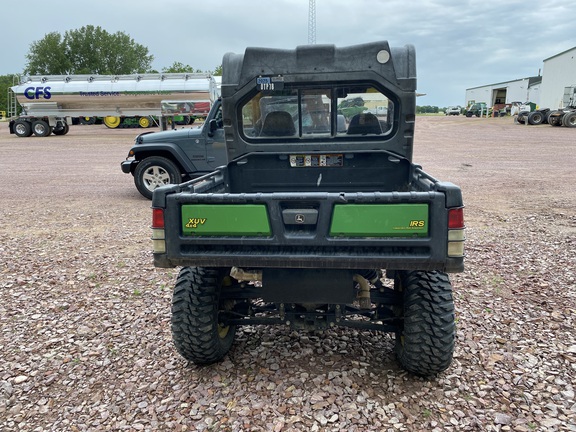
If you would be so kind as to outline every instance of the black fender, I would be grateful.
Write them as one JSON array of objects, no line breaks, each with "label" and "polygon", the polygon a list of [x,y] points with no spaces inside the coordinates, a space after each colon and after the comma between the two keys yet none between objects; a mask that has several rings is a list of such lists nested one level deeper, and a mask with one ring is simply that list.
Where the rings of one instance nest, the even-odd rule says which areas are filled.
[{"label": "black fender", "polygon": [[150,144],[138,144],[129,151],[134,154],[134,163],[130,164],[130,169],[133,175],[137,163],[148,157],[158,156],[170,159],[178,165],[181,170],[181,172],[189,175],[199,171],[180,146],[170,143],[152,143]]}]

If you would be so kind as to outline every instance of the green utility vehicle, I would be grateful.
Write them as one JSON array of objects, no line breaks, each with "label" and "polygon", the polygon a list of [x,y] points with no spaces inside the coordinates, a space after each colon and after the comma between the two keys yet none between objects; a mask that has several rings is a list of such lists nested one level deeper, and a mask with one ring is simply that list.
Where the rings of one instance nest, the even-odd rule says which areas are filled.
[{"label": "green utility vehicle", "polygon": [[[229,162],[211,173],[185,183],[155,188],[152,200],[154,265],[163,268],[182,266],[173,292],[172,335],[179,354],[198,365],[221,361],[232,346],[236,328],[241,325],[285,325],[304,332],[338,326],[395,332],[397,359],[406,370],[426,377],[445,370],[451,363],[455,340],[454,307],[449,273],[464,271],[464,227],[462,194],[456,185],[435,179],[412,162],[416,87],[415,51],[411,45],[392,49],[386,41],[341,48],[330,45],[301,46],[293,50],[247,48],[244,54],[226,54],[223,59],[222,120]],[[366,108],[347,119],[339,108],[361,98]],[[212,119],[210,129],[220,127]]]},{"label": "green utility vehicle", "polygon": [[466,117],[470,117],[474,116],[479,117],[490,115],[489,110],[486,104],[486,103],[481,102],[483,103],[474,103],[472,104],[466,109],[465,114]]}]

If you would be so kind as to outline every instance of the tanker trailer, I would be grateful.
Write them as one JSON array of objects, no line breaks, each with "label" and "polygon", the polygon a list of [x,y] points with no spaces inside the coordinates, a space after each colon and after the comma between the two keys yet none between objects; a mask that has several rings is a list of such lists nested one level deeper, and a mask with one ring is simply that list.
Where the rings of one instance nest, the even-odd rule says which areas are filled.
[{"label": "tanker trailer", "polygon": [[10,121],[10,132],[20,137],[27,137],[33,134],[37,136],[46,136],[50,134],[61,135],[67,134],[73,118],[78,117],[82,119],[102,118],[105,125],[110,128],[127,127],[149,127],[161,113],[162,101],[168,99],[172,101],[184,101],[190,106],[189,117],[205,117],[206,105],[210,105],[217,98],[217,88],[213,77],[207,74],[177,74],[106,75],[70,75],[28,76],[18,85],[11,87],[12,93],[22,107],[23,113]]}]

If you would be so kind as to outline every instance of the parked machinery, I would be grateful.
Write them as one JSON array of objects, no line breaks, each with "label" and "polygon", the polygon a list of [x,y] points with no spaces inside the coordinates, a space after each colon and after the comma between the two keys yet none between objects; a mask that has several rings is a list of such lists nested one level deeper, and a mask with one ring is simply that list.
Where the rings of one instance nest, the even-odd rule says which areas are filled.
[{"label": "parked machinery", "polygon": [[550,108],[530,110],[530,105],[527,103],[520,107],[520,110],[517,117],[517,122],[521,124],[525,124],[526,122],[531,125],[537,125],[548,122],[548,116],[550,112]]},{"label": "parked machinery", "polygon": [[548,109],[550,108],[540,109],[531,109],[531,104],[526,103],[520,107],[520,111],[516,119],[517,123],[535,125],[546,123],[555,126],[576,127],[576,87],[566,87],[564,91],[563,102],[564,108],[553,110]]},{"label": "parked machinery", "polygon": [[576,127],[576,87],[566,87],[564,91],[563,102],[565,108],[552,111],[549,116],[548,121],[550,125],[557,126]]}]

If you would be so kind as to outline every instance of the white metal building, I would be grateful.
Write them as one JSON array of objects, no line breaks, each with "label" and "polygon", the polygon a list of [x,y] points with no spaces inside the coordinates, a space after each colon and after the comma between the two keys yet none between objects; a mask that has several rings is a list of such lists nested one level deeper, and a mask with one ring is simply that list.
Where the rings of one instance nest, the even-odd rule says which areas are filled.
[{"label": "white metal building", "polygon": [[566,87],[576,87],[576,47],[575,47],[544,60],[543,71],[543,76],[540,100],[540,107],[547,108],[555,109],[563,107],[563,97]]},{"label": "white metal building", "polygon": [[474,102],[481,102],[485,103],[490,107],[507,104],[514,102],[522,102],[531,101],[538,104],[540,97],[540,88],[542,80],[542,76],[534,76],[510,81],[487,85],[466,89],[466,106]]},{"label": "white metal building", "polygon": [[471,102],[483,102],[490,106],[515,102],[532,102],[541,108],[547,108],[556,109],[564,106],[563,100],[567,87],[576,87],[576,47],[570,49],[543,60],[542,76],[530,77],[499,83],[475,87],[467,89],[465,98],[467,107]]}]

